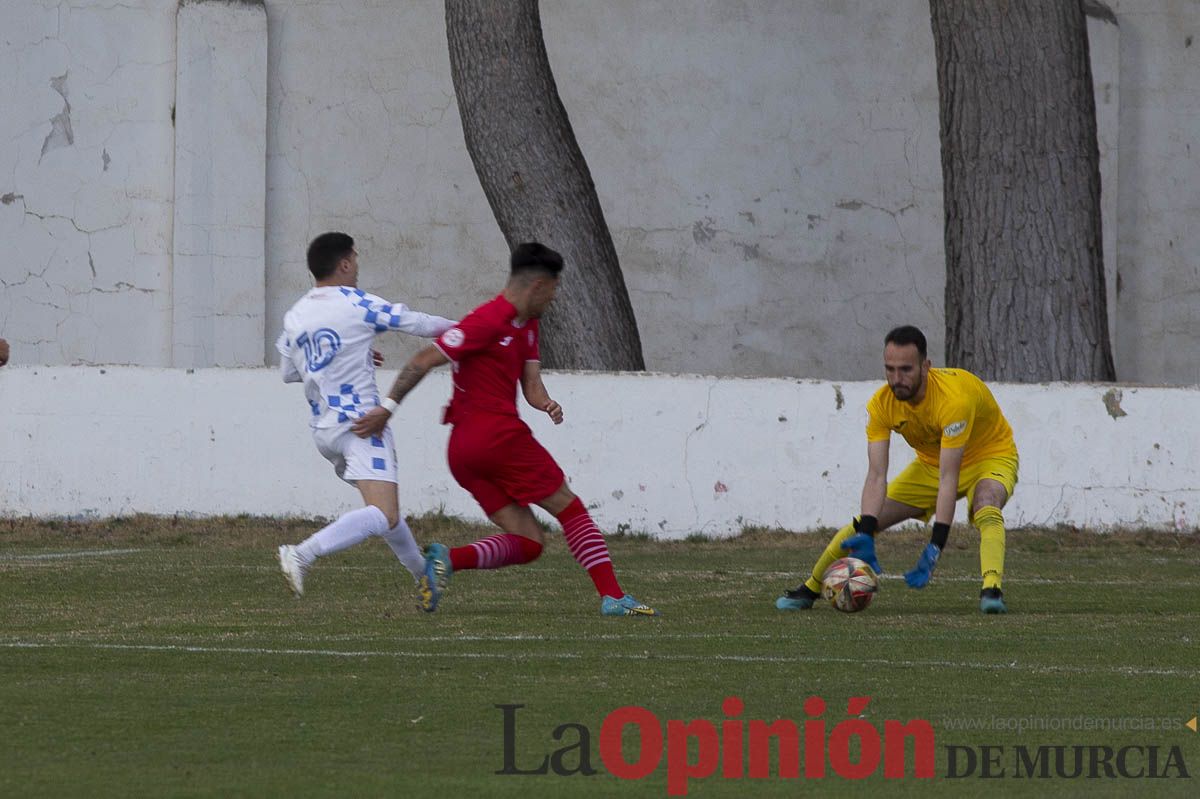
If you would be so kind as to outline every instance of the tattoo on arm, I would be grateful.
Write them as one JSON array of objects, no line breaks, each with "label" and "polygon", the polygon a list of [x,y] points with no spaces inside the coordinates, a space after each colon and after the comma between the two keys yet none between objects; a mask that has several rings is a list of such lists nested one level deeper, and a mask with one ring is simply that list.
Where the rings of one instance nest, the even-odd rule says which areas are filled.
[{"label": "tattoo on arm", "polygon": [[389,392],[389,397],[397,403],[401,402],[404,398],[423,378],[429,370],[409,363],[404,366],[397,376]]}]

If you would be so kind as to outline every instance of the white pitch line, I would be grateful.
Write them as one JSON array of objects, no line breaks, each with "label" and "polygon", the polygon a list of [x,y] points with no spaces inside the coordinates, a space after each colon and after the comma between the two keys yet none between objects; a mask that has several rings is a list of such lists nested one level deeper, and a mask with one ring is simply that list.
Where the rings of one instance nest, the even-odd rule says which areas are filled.
[{"label": "white pitch line", "polygon": [[141,549],[108,549],[106,550],[81,550],[66,552],[27,554],[4,555],[0,556],[0,561],[8,560],[23,561],[32,561],[75,558],[82,558],[131,554],[145,551]]},{"label": "white pitch line", "polygon": [[[1036,664],[959,661],[873,658],[823,657],[797,655],[780,656],[762,655],[696,655],[608,652],[595,656],[605,659],[641,661],[767,663],[794,664],[798,662],[852,664],[912,668],[949,668],[1060,674],[1106,674],[1135,677],[1151,676],[1200,677],[1200,670],[1190,669],[1119,667],[1100,667]],[[530,660],[581,660],[585,655],[573,652],[484,653],[480,652],[432,652],[365,650],[360,651],[240,647],[214,647],[189,645],[133,644],[115,644],[80,642],[48,642],[9,641],[0,643],[0,647],[11,649],[39,649],[70,648],[123,651],[175,652],[199,654],[231,654],[333,657],[337,658],[454,659],[521,661]]]},{"label": "white pitch line", "polygon": [[[1132,579],[1079,579],[1071,577],[1050,577],[1023,575],[1005,575],[1004,580],[1005,585],[1046,584],[1069,586],[1095,586],[1099,585],[1118,586],[1144,586],[1147,581]],[[739,573],[755,576],[771,576],[801,580],[808,576],[808,572],[746,571],[738,572],[730,571],[725,574]],[[946,582],[981,583],[981,576],[935,574],[931,582]],[[879,576],[880,580],[895,581],[903,581],[902,573],[887,572]],[[1200,581],[1182,580],[1178,584],[1183,585],[1200,585]]]},{"label": "white pitch line", "polygon": [[[1005,576],[1004,582],[1009,586],[1032,585],[1049,585],[1087,587],[1102,586],[1146,586],[1146,579],[1079,579],[1071,577]],[[721,570],[721,576],[738,576],[780,578],[786,585],[793,585],[807,576],[807,572],[742,569]],[[278,571],[278,564],[231,564],[189,563],[186,567],[201,571],[243,571],[261,573],[273,573]],[[382,573],[395,571],[399,567],[392,565],[354,565],[320,564],[321,573]],[[935,574],[932,582],[981,583],[981,577],[967,575],[959,576]],[[179,563],[139,564],[140,571],[179,571]],[[714,570],[690,570],[682,569],[663,573],[673,577],[685,575],[712,576]],[[1200,580],[1172,579],[1172,585],[1183,587],[1200,585]],[[903,575],[889,572],[879,576],[881,580],[903,582]],[[114,550],[113,553],[137,552],[145,550]]]},{"label": "white pitch line", "polygon": [[[1038,584],[1049,584],[1065,586],[1094,586],[1099,585],[1122,586],[1145,586],[1146,580],[1120,579],[1088,580],[1055,578],[1031,576],[1020,576],[1016,577],[1006,576],[1004,580],[1005,585]],[[935,574],[931,582],[952,582],[981,583],[982,578],[978,576],[951,576]],[[903,574],[886,573],[878,577],[883,580],[894,581],[903,581]],[[1194,584],[1184,580],[1181,584]]]},{"label": "white pitch line", "polygon": [[342,658],[384,657],[389,658],[441,658],[523,660],[530,659],[580,659],[582,655],[575,653],[526,653],[522,654],[461,652],[453,653],[364,650],[359,651],[312,649],[237,647],[213,647],[190,645],[126,644],[112,644],[88,642],[37,642],[14,641],[0,643],[0,647],[15,649],[37,649],[74,648],[98,650],[172,652],[208,654],[236,654],[302,656],[320,656]]}]

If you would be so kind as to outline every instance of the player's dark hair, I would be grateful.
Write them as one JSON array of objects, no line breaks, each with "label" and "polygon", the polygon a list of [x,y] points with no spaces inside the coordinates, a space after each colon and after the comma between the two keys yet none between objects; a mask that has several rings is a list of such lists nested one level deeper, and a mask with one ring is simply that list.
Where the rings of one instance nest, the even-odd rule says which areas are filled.
[{"label": "player's dark hair", "polygon": [[927,344],[925,336],[917,327],[910,325],[903,325],[893,329],[885,336],[885,344],[895,344],[900,346],[915,345],[922,360],[927,359]]},{"label": "player's dark hair", "polygon": [[309,270],[318,281],[328,278],[335,270],[339,261],[350,256],[354,247],[354,239],[345,233],[337,232],[327,232],[316,237],[310,244],[307,251],[307,262]]},{"label": "player's dark hair", "polygon": [[554,277],[558,277],[563,268],[563,258],[559,253],[537,242],[528,242],[519,244],[513,249],[510,262],[512,276],[527,273],[540,273]]}]

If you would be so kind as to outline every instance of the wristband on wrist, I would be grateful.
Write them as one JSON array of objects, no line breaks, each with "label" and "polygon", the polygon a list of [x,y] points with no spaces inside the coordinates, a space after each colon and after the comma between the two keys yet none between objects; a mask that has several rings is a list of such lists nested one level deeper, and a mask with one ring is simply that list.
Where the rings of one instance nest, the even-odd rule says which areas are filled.
[{"label": "wristband on wrist", "polygon": [[935,544],[940,550],[944,550],[947,542],[950,529],[950,525],[945,523],[935,521],[933,525],[933,529],[931,537],[931,543]]},{"label": "wristband on wrist", "polygon": [[386,410],[390,414],[394,413],[399,404],[388,396],[381,401],[380,406]]}]

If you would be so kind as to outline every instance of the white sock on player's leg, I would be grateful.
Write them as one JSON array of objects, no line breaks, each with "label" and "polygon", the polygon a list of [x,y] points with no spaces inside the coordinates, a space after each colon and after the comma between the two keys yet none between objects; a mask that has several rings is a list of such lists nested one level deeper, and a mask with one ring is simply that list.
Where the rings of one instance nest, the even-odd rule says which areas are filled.
[{"label": "white sock on player's leg", "polygon": [[425,560],[411,530],[402,516],[397,525],[382,536],[399,560],[410,572],[415,580],[419,580],[424,573]]},{"label": "white sock on player's leg", "polygon": [[358,544],[372,535],[383,535],[388,531],[387,517],[379,508],[371,505],[349,512],[315,533],[296,547],[296,553],[306,566],[311,564],[316,558],[325,556]]}]

